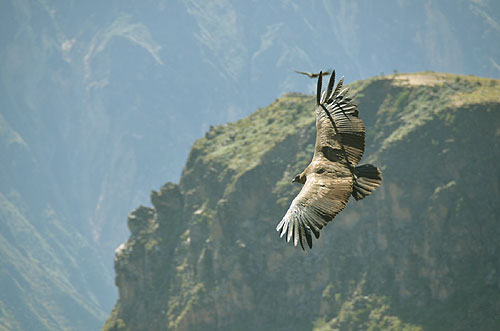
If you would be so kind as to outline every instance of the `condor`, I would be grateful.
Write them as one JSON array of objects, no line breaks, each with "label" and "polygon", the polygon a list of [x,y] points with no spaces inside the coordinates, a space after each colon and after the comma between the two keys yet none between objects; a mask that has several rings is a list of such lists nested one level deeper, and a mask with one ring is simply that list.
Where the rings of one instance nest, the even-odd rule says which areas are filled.
[{"label": "condor", "polygon": [[314,154],[311,162],[302,173],[295,176],[292,182],[298,182],[304,185],[299,193],[292,202],[288,210],[276,228],[282,238],[285,234],[288,242],[293,239],[293,243],[296,247],[300,243],[303,250],[307,244],[312,249],[312,235],[319,239],[320,230],[340,212],[344,209],[351,195],[357,200],[363,199],[376,189],[382,182],[382,174],[378,168],[370,164],[358,165],[363,155],[365,147],[365,128],[358,111],[357,106],[348,95],[348,88],[343,88],[343,76],[334,89],[335,77],[335,71],[333,71],[326,91],[322,91],[322,71],[318,75],[316,102],[316,125],[317,133]]}]

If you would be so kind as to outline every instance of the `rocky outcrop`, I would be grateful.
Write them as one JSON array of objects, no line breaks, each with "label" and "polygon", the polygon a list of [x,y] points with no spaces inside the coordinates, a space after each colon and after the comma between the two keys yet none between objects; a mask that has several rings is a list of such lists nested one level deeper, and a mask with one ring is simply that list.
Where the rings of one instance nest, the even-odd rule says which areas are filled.
[{"label": "rocky outcrop", "polygon": [[352,84],[367,128],[367,147],[365,160],[383,168],[384,183],[373,195],[359,202],[351,201],[348,206],[324,231],[312,250],[304,252],[281,240],[274,228],[298,190],[290,181],[311,159],[315,133],[312,97],[295,94],[286,95],[241,121],[212,129],[194,144],[179,184],[169,183],[150,196],[154,208],[140,207],[131,213],[128,220],[131,236],[116,252],[115,265],[119,299],[104,330],[276,330],[391,329],[494,329],[500,325],[500,265],[499,182],[500,82],[496,80],[432,73],[378,77]]}]

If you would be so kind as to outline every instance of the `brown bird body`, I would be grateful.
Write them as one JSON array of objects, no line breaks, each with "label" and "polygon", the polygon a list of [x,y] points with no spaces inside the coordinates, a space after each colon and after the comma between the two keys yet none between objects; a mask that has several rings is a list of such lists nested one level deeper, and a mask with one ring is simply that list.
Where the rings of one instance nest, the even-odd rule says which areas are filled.
[{"label": "brown bird body", "polygon": [[316,125],[317,131],[315,148],[312,160],[305,170],[294,178],[293,182],[305,184],[276,228],[282,237],[286,234],[287,242],[292,239],[295,246],[300,243],[303,250],[306,245],[312,247],[312,234],[319,239],[319,231],[340,212],[344,209],[351,195],[358,201],[369,194],[382,183],[381,171],[376,167],[368,164],[357,166],[363,156],[365,145],[365,128],[363,122],[358,116],[357,106],[347,94],[349,89],[343,87],[343,77],[334,89],[335,71],[333,71],[326,91],[322,92],[322,71],[318,75],[316,118]]}]

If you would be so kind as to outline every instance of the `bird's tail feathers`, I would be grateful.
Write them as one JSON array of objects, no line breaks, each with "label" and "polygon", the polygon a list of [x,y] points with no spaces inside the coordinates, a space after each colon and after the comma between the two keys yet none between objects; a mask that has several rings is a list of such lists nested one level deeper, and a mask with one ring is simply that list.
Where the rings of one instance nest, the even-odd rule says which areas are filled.
[{"label": "bird's tail feathers", "polygon": [[356,200],[360,200],[371,194],[382,182],[382,174],[380,170],[376,167],[370,164],[363,165],[357,166],[354,169],[354,183],[353,188],[352,195]]}]

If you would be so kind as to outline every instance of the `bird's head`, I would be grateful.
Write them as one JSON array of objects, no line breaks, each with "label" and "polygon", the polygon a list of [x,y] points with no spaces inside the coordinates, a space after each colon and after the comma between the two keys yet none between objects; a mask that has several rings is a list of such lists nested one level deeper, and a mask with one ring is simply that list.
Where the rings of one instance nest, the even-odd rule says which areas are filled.
[{"label": "bird's head", "polygon": [[302,184],[305,184],[306,180],[306,176],[301,174],[296,175],[293,179],[292,182],[293,183],[298,182]]}]

